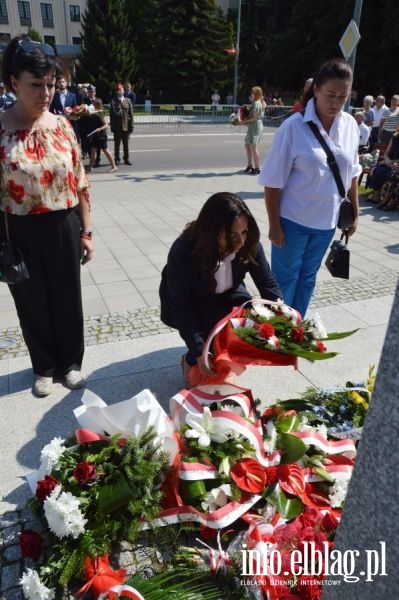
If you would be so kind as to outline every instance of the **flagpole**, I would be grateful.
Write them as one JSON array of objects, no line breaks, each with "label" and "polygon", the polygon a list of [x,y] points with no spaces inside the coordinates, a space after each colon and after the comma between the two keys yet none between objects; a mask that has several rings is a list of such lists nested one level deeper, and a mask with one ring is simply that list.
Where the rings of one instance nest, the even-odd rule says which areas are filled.
[{"label": "flagpole", "polygon": [[240,41],[241,17],[241,0],[239,0],[238,6],[237,27],[237,34],[235,52],[234,75],[233,103],[235,106],[237,103],[238,76],[239,51]]}]

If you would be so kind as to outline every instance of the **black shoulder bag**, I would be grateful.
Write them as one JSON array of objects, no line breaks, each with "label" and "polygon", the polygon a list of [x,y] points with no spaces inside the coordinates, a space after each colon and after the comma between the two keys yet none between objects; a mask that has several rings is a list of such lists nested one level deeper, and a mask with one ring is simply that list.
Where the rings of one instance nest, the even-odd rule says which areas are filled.
[{"label": "black shoulder bag", "polygon": [[8,284],[16,284],[29,278],[29,273],[21,251],[15,243],[9,239],[8,218],[7,212],[3,212],[5,222],[6,240],[0,240],[0,282]]},{"label": "black shoulder bag", "polygon": [[[21,251],[9,238],[8,216],[6,211],[3,211],[6,240],[0,240],[0,282],[3,282],[7,284],[14,284],[29,278],[29,273]],[[2,127],[0,122],[0,129]]]},{"label": "black shoulder bag", "polygon": [[355,216],[352,203],[347,197],[340,173],[338,165],[332,152],[319,130],[316,124],[312,121],[308,121],[307,123],[327,155],[327,162],[332,172],[338,188],[339,193],[342,198],[337,226],[339,229],[344,230],[351,228],[353,225],[355,220]]}]

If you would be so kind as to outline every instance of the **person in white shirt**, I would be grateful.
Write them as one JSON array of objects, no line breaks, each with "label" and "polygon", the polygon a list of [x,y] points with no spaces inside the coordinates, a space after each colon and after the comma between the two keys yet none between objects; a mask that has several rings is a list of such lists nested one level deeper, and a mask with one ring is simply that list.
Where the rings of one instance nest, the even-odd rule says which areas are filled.
[{"label": "person in white shirt", "polygon": [[375,101],[375,105],[372,109],[374,114],[374,118],[372,127],[370,135],[370,147],[378,143],[379,126],[381,119],[387,108],[385,101],[385,97],[382,95],[378,95]]},{"label": "person in white shirt", "polygon": [[272,271],[278,282],[285,302],[296,309],[304,316],[309,305],[322,259],[332,240],[338,220],[341,198],[325,152],[307,123],[313,120],[334,154],[347,195],[353,206],[356,221],[345,233],[350,236],[356,231],[359,211],[357,178],[361,171],[358,156],[359,134],[358,127],[353,117],[342,110],[350,93],[353,79],[352,68],[342,59],[332,59],[321,66],[314,78],[313,84],[305,98],[306,106],[305,110],[294,114],[284,122],[276,132],[270,150],[261,170],[258,181],[265,187],[265,199],[269,222],[269,238],[272,243],[271,260]]},{"label": "person in white shirt", "polygon": [[379,143],[387,145],[395,132],[396,124],[399,123],[399,95],[397,94],[392,96],[390,103],[390,107],[385,110],[380,120],[378,136]]},{"label": "person in white shirt", "polygon": [[218,105],[220,100],[220,96],[218,92],[219,91],[215,89],[211,97],[211,102],[213,106],[214,106]]},{"label": "person in white shirt", "polygon": [[364,113],[361,111],[359,111],[354,114],[354,117],[358,125],[360,138],[359,141],[359,153],[367,152],[368,148],[368,144],[370,135],[370,128],[364,122]]}]

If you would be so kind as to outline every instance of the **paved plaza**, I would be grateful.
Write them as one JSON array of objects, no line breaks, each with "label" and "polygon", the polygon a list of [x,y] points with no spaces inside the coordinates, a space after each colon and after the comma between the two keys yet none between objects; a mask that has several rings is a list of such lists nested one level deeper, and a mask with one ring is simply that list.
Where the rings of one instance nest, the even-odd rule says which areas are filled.
[{"label": "paved plaza", "polygon": [[[125,399],[145,388],[150,388],[166,408],[170,396],[183,386],[178,363],[184,348],[178,334],[162,324],[159,319],[158,285],[169,247],[187,222],[194,218],[207,198],[215,192],[228,191],[240,194],[247,202],[259,224],[267,254],[269,250],[263,192],[255,179],[233,169],[188,171],[177,168],[155,172],[136,172],[134,166],[112,174],[94,171],[90,175],[95,251],[93,261],[82,268],[83,290],[87,347],[84,364],[88,379],[87,387],[109,403]],[[399,212],[384,213],[362,199],[359,232],[350,240],[351,258],[351,277],[349,281],[335,279],[322,267],[309,315],[318,310],[329,332],[360,328],[352,337],[329,344],[329,349],[339,351],[340,355],[330,361],[314,364],[301,361],[298,372],[291,367],[249,368],[239,380],[239,384],[251,388],[264,405],[281,398],[294,397],[310,385],[326,386],[365,379],[370,364],[378,364],[399,274]],[[19,591],[15,588],[20,574],[19,549],[11,543],[25,516],[23,506],[30,493],[23,476],[37,467],[41,447],[56,435],[66,437],[77,425],[72,411],[79,405],[83,391],[70,391],[57,382],[53,395],[41,400],[31,394],[32,376],[29,359],[19,331],[16,315],[7,287],[0,286],[0,343],[10,341],[10,346],[0,351],[0,379],[2,442],[2,458],[0,470],[0,504],[3,553],[1,584],[4,600],[20,600]]]}]

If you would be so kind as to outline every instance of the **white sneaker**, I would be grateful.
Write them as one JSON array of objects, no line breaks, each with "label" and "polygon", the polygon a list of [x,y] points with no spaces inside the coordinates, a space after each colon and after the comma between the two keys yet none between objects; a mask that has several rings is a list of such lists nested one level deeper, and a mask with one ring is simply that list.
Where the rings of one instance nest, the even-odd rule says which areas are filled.
[{"label": "white sneaker", "polygon": [[64,375],[66,385],[71,389],[79,389],[85,385],[85,378],[82,373],[76,365],[72,366],[77,368],[72,368],[69,372]]},{"label": "white sneaker", "polygon": [[53,377],[48,377],[37,375],[33,388],[34,392],[39,396],[43,397],[48,395],[52,392],[53,386]]}]

